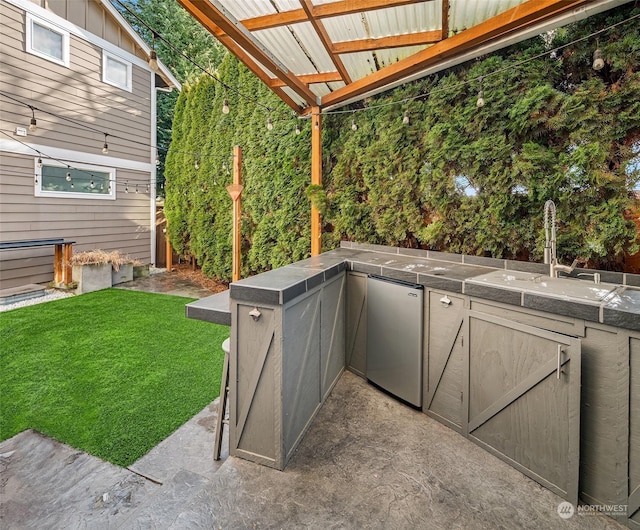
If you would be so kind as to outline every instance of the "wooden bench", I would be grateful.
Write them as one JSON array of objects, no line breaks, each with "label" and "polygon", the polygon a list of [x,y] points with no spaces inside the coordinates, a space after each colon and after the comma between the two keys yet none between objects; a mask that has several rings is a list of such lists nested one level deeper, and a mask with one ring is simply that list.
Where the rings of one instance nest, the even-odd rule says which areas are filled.
[{"label": "wooden bench", "polygon": [[38,247],[55,246],[54,257],[54,281],[57,285],[62,284],[66,285],[72,282],[72,268],[71,264],[72,250],[72,246],[75,241],[66,241],[62,238],[20,240],[0,242],[0,250],[17,250]]}]

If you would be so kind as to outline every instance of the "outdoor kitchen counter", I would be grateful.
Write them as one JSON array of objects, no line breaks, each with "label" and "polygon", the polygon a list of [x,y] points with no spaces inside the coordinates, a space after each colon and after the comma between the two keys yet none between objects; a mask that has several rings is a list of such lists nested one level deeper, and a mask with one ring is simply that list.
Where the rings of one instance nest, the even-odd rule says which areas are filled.
[{"label": "outdoor kitchen counter", "polygon": [[[432,251],[343,242],[340,248],[273,270],[232,283],[229,291],[217,294],[187,305],[186,317],[227,325],[231,325],[230,299],[257,304],[282,305],[307,292],[345,270],[373,274],[419,284],[432,288],[565,316],[578,318],[640,331],[640,290],[640,275],[606,271],[600,271],[602,281],[623,286],[617,293],[598,302],[577,299],[550,294],[525,295],[522,290],[470,283],[468,280],[495,270],[510,270],[544,275],[548,274],[548,265],[537,263],[463,255]],[[589,271],[585,269],[576,269],[572,276]]]}]

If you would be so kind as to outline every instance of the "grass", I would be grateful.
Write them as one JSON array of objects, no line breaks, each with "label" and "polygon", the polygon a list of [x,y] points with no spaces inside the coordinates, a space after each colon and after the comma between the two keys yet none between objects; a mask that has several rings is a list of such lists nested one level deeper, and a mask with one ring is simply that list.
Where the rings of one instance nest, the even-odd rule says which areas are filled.
[{"label": "grass", "polygon": [[219,395],[223,356],[221,344],[229,334],[229,328],[186,318],[184,307],[191,299],[172,296],[114,289],[109,289],[18,309],[0,314],[0,440],[4,440],[28,428],[32,428],[72,446],[121,466],[130,465]]}]

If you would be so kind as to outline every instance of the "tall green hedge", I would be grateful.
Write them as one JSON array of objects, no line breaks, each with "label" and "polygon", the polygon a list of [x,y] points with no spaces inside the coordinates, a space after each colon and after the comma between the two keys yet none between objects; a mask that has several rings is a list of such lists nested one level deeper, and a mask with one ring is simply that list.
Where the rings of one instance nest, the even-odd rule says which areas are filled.
[{"label": "tall green hedge", "polygon": [[[624,213],[633,206],[632,190],[640,179],[640,20],[633,20],[599,36],[599,44],[607,61],[599,73],[590,68],[595,42],[592,38],[524,64],[520,62],[640,12],[631,4],[557,31],[551,40],[538,37],[417,82],[411,83],[323,119],[323,190],[310,186],[310,120],[298,120],[261,82],[230,56],[225,57],[217,74],[232,90],[226,90],[206,76],[184,89],[176,107],[171,149],[167,161],[167,214],[172,244],[183,254],[194,254],[207,274],[228,280],[230,274],[231,201],[224,187],[231,181],[232,145],[243,147],[243,275],[270,269],[306,257],[310,249],[309,212],[312,199],[323,212],[323,248],[334,248],[342,239],[522,259],[542,259],[543,203],[552,198],[558,207],[560,255],[568,261],[576,257],[602,268],[619,268],[625,251],[637,251],[636,230]],[[236,95],[235,90],[254,95],[260,104],[250,103]],[[480,108],[475,105],[481,83],[486,104]],[[229,98],[231,113],[221,114],[223,98]],[[268,132],[265,121],[270,114],[275,126]],[[411,123],[401,121],[406,109]],[[294,135],[296,121],[303,133]],[[363,107],[378,107],[353,113]]]}]

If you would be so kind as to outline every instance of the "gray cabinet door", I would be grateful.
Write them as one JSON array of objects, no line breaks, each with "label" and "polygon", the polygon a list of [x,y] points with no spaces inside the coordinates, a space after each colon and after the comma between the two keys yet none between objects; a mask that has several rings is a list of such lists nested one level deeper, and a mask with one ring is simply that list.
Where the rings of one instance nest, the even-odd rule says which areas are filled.
[{"label": "gray cabinet door", "polygon": [[365,377],[366,369],[366,324],[367,318],[366,313],[367,275],[362,273],[354,272],[347,272],[346,321],[346,326],[345,363],[347,368],[362,377]]},{"label": "gray cabinet door", "polygon": [[464,298],[431,290],[428,294],[428,337],[427,344],[428,350],[426,367],[423,411],[458,432],[462,432],[463,412],[463,397],[466,386],[463,379],[464,371],[464,354],[462,330],[465,313]]},{"label": "gray cabinet door", "polygon": [[578,339],[477,312],[469,311],[466,326],[465,368],[467,368],[468,393],[464,397],[464,429],[470,439],[575,505],[578,500],[578,485],[579,463],[581,343]]},{"label": "gray cabinet door", "polygon": [[630,394],[629,398],[630,408],[629,435],[629,490],[628,507],[627,511],[629,519],[629,527],[632,528],[640,529],[640,338],[630,338]]}]

